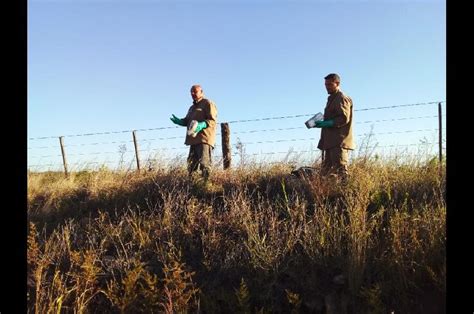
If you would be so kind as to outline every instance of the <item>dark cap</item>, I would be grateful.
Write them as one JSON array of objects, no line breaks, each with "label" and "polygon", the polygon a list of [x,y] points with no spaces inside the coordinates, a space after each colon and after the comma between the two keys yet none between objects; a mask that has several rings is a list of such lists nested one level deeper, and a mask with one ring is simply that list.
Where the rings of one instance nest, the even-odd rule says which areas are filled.
[{"label": "dark cap", "polygon": [[334,73],[330,73],[332,74],[329,74],[323,79],[335,81],[337,82],[340,82],[340,78],[338,74]]}]

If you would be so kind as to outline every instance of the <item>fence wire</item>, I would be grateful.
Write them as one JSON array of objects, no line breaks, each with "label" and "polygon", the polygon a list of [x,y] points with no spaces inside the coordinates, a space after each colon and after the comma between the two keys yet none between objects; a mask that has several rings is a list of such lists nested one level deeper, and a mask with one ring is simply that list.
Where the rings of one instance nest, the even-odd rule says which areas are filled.
[{"label": "fence wire", "polygon": [[[65,141],[64,147],[68,158],[91,157],[92,161],[81,161],[87,165],[116,164],[127,156],[132,161],[136,158],[134,144],[132,139],[122,140],[115,138],[111,141],[75,142],[74,138],[98,136],[130,136],[133,131],[143,134],[153,131],[178,130],[180,126],[172,126],[168,127],[146,128],[139,129],[63,135],[62,138],[69,138],[73,141]],[[296,154],[319,153],[316,148],[297,148],[291,147],[286,151],[274,151],[278,143],[287,143],[309,142],[314,144],[317,139],[313,132],[305,133],[304,137],[291,137],[279,135],[269,135],[271,139],[264,139],[264,134],[271,134],[281,132],[288,134],[306,132],[308,128],[304,126],[295,126],[256,128],[248,130],[233,127],[231,131],[231,138],[235,143],[231,146],[239,152],[232,152],[232,157],[241,157],[247,145],[250,145],[256,149],[261,148],[260,152],[245,153],[249,156],[271,156],[281,154]],[[181,142],[179,146],[175,146],[177,140],[185,142],[183,135],[178,136],[159,136],[145,137],[139,136],[137,142],[138,146],[137,150],[140,158],[147,162],[151,160],[176,160],[176,153],[183,149],[182,157],[184,161],[189,148]],[[29,168],[62,167],[62,156],[59,143],[54,144],[28,147]],[[416,120],[440,118],[438,115],[414,115],[416,116],[396,117],[381,119],[371,119],[359,121],[355,120],[354,125],[369,125],[373,127],[379,124],[395,123],[409,121],[414,126],[420,124]],[[372,130],[356,135],[357,138],[368,138],[382,136],[399,135],[410,133],[418,134],[427,133],[437,137],[440,128],[410,128],[410,129],[376,132]],[[251,119],[243,119],[224,122],[235,126],[240,123],[285,120],[313,116],[315,113],[301,114]],[[385,148],[410,147],[425,145],[437,145],[436,140],[429,140],[425,136],[416,143],[393,144],[387,145],[365,145],[364,150],[373,150]],[[424,106],[434,104],[447,103],[444,101],[430,102],[354,109],[354,113],[405,107]],[[253,141],[241,140],[241,136],[262,134],[262,140]],[[40,140],[56,140],[61,136],[29,137],[32,142]],[[116,162],[107,160],[99,161],[99,156],[115,155]],[[49,154],[38,154],[36,150],[50,150],[58,153]],[[88,147],[99,147],[99,151],[88,151]],[[264,151],[265,144],[273,144],[268,151]],[[220,151],[221,147],[218,143],[215,148],[216,152]],[[119,145],[118,149],[110,150],[112,145]],[[446,130],[443,122],[442,133],[444,137]],[[220,135],[218,131],[215,138],[219,139]],[[442,143],[446,144],[446,139],[442,138]],[[217,155],[217,159],[222,159],[222,155]],[[67,162],[76,165],[77,161]],[[442,145],[443,154],[446,146]],[[445,114],[441,114],[441,118],[445,118]],[[169,152],[175,155],[170,157]]]}]

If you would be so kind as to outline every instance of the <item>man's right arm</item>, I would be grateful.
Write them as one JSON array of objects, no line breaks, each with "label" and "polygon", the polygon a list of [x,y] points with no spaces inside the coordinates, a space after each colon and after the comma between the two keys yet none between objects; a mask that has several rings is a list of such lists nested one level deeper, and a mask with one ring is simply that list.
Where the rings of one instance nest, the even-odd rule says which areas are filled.
[{"label": "man's right arm", "polygon": [[181,119],[176,116],[173,113],[172,116],[170,119],[174,124],[182,126],[186,126],[187,125],[184,121],[184,119]]}]

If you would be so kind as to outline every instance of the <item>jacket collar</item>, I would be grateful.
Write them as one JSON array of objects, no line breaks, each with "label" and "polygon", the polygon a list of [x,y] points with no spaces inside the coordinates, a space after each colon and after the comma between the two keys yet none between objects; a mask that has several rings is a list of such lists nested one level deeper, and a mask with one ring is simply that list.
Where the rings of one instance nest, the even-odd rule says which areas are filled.
[{"label": "jacket collar", "polygon": [[193,105],[199,104],[204,98],[204,97],[200,98],[199,100],[195,101],[193,99]]}]

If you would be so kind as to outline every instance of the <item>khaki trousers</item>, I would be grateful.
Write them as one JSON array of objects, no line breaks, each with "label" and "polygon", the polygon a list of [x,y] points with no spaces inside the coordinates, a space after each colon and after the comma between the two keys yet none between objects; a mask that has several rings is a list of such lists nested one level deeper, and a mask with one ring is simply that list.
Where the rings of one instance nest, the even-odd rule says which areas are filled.
[{"label": "khaki trousers", "polygon": [[202,176],[203,178],[208,179],[211,171],[212,153],[213,148],[210,145],[202,143],[202,144],[191,145],[190,147],[189,154],[187,160],[188,167],[188,171],[190,175],[197,170],[201,170]]},{"label": "khaki trousers", "polygon": [[322,165],[321,173],[326,176],[331,175],[331,174],[341,176],[342,179],[347,179],[348,174],[348,170],[347,166],[348,162],[348,150],[340,147],[334,147],[334,148],[323,150],[323,154]]}]

